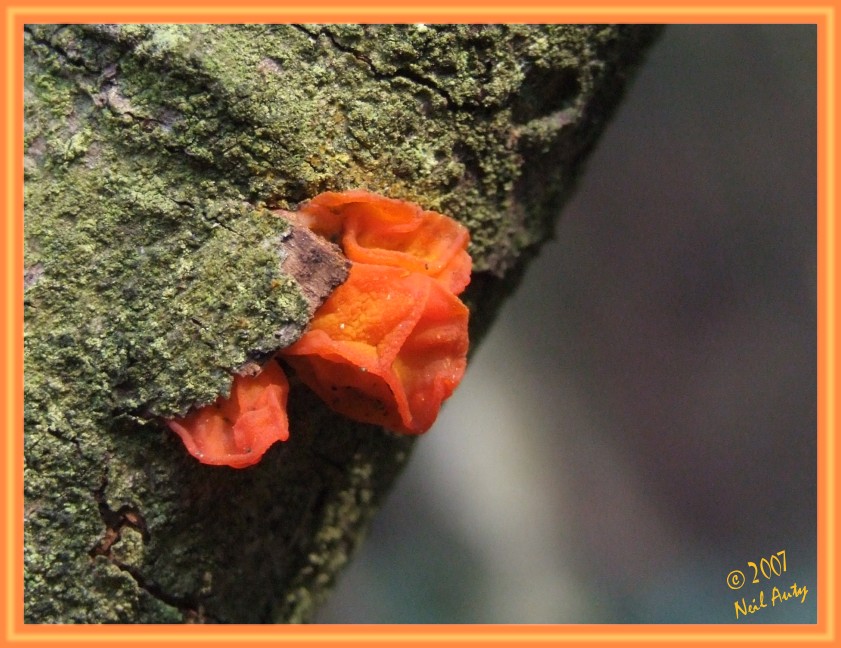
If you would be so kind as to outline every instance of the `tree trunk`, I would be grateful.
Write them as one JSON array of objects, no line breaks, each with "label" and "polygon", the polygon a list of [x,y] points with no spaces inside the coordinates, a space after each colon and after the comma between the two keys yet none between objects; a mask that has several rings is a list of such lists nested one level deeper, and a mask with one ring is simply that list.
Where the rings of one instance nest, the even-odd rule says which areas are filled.
[{"label": "tree trunk", "polygon": [[[294,622],[308,619],[358,544],[369,520],[409,455],[414,439],[346,420],[328,410],[303,385],[293,384],[289,404],[291,439],[272,448],[258,466],[242,470],[204,466],[186,454],[161,419],[227,392],[232,372],[296,340],[319,303],[345,275],[342,259],[271,213],[326,191],[362,187],[451,215],[470,228],[474,275],[464,298],[471,310],[471,338],[476,344],[528,259],[548,237],[586,156],[620,97],[625,83],[658,30],[647,26],[32,25],[25,34],[25,614],[26,622]],[[315,284],[300,261],[320,267]]]}]

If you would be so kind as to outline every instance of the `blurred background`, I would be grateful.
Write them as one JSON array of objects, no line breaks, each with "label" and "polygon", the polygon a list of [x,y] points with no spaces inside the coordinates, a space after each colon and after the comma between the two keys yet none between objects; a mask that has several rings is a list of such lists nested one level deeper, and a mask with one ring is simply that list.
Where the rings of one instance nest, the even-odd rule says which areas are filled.
[{"label": "blurred background", "polygon": [[[433,428],[418,444],[407,468],[372,525],[369,536],[316,620],[325,623],[735,623],[735,602],[765,594],[767,607],[737,623],[816,622],[816,27],[784,26],[671,26],[655,46],[591,158],[575,198],[565,207],[553,241],[545,246],[472,359],[467,376]],[[754,585],[748,564],[785,550],[787,572]],[[809,588],[806,597],[769,605],[773,586],[786,593],[794,583]],[[749,578],[736,592],[725,581],[734,568]]]}]

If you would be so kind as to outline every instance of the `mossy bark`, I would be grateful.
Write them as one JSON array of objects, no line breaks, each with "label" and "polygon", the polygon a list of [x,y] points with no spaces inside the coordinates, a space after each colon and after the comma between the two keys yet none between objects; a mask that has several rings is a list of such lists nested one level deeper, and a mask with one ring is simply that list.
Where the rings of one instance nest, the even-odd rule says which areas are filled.
[{"label": "mossy bark", "polygon": [[159,418],[211,400],[229,388],[231,372],[295,340],[343,268],[326,257],[325,285],[315,288],[282,263],[293,251],[294,230],[270,210],[290,207],[322,191],[362,187],[451,215],[469,227],[475,276],[464,298],[471,309],[471,336],[476,342],[529,257],[547,237],[590,149],[657,28],[640,26],[31,25],[25,33],[25,615],[27,622],[293,622],[307,619],[357,545],[371,516],[409,455],[413,440],[340,419],[294,380],[289,402],[291,439],[272,448],[260,464],[245,471],[204,466],[189,457]]}]

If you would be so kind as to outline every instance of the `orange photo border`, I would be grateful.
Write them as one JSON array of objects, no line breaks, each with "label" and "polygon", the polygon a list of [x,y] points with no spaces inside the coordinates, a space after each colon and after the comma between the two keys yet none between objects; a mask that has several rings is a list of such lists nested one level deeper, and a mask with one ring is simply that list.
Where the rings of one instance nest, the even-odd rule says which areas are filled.
[{"label": "orange photo border", "polygon": [[[836,415],[838,351],[836,345],[838,268],[835,254],[838,244],[836,187],[839,183],[837,117],[838,7],[830,0],[797,7],[794,3],[707,1],[684,5],[656,0],[643,4],[598,1],[565,6],[543,0],[529,0],[511,5],[438,0],[397,8],[376,0],[352,7],[315,0],[281,7],[264,0],[246,0],[241,6],[178,0],[148,2],[143,8],[116,8],[101,0],[92,0],[70,7],[41,0],[2,0],[3,100],[0,106],[5,144],[2,166],[4,184],[3,339],[6,362],[3,370],[4,438],[0,551],[3,577],[0,641],[6,644],[49,645],[68,643],[87,645],[107,643],[136,644],[201,642],[209,645],[277,642],[287,646],[333,645],[340,643],[365,645],[452,644],[507,645],[560,643],[571,646],[610,644],[689,644],[838,645],[838,586],[837,421]],[[23,103],[23,24],[103,22],[405,22],[450,23],[543,22],[678,23],[758,23],[813,24],[817,25],[818,125],[818,357],[818,584],[818,623],[806,625],[396,625],[212,626],[122,625],[51,626],[23,624],[23,446],[23,359],[22,268],[23,212],[22,125]]]}]

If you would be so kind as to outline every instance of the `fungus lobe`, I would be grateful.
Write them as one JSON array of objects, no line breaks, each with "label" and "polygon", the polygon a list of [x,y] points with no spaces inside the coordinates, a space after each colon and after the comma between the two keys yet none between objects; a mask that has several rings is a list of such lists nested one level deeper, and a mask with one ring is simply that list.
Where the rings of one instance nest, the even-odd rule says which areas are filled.
[{"label": "fungus lobe", "polygon": [[353,262],[393,266],[427,275],[441,281],[453,294],[460,294],[469,282],[472,262],[466,250],[470,235],[465,227],[448,216],[432,211],[426,211],[416,204],[388,198],[362,190],[339,192],[326,192],[318,195],[302,207],[295,217],[314,231],[329,238],[339,238],[345,255]]},{"label": "fungus lobe", "polygon": [[283,355],[302,380],[336,411],[355,420],[378,424],[397,432],[416,434],[424,432],[434,423],[443,400],[450,396],[462,377],[466,366],[468,310],[457,297],[429,277],[394,267],[358,263],[353,265],[348,280],[335,291],[316,314],[307,331],[298,342],[283,351]]},{"label": "fungus lobe", "polygon": [[202,463],[214,465],[226,465],[236,468],[242,468],[258,463],[268,448],[277,441],[285,441],[289,435],[286,409],[289,386],[285,375],[276,360],[272,359],[254,376],[234,375],[230,397],[221,396],[213,403],[195,410],[183,418],[167,420],[168,425],[181,439],[189,453]]}]

